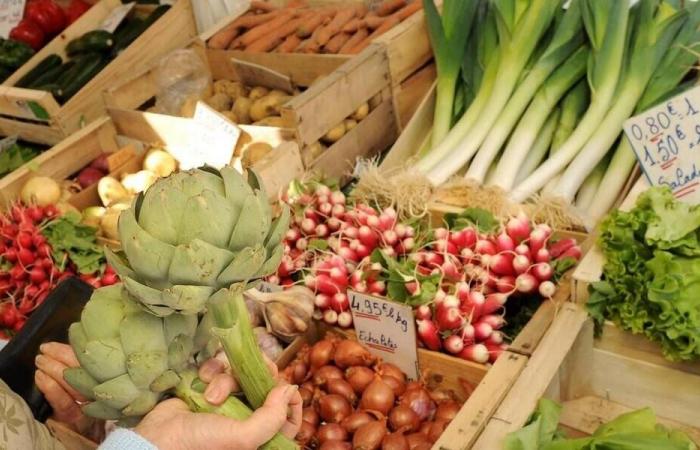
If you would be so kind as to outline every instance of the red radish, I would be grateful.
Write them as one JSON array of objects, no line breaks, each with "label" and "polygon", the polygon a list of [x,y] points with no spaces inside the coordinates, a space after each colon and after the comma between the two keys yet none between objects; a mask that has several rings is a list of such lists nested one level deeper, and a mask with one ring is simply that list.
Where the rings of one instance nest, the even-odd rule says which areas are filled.
[{"label": "red radish", "polygon": [[510,218],[506,225],[506,233],[516,242],[520,242],[528,238],[531,231],[529,221],[524,214],[518,214],[520,215]]},{"label": "red radish", "polygon": [[538,290],[541,296],[547,298],[552,298],[556,292],[556,287],[554,283],[550,281],[543,281],[539,286]]},{"label": "red radish", "polygon": [[344,259],[348,261],[358,262],[360,259],[357,253],[353,250],[348,247],[342,247],[338,249],[338,255],[342,257]]},{"label": "red radish", "polygon": [[492,256],[490,255],[484,255],[482,260],[485,264],[494,274],[499,275],[514,275],[514,260],[521,256],[520,254],[514,258],[508,254],[500,253]]},{"label": "red radish", "polygon": [[459,299],[455,296],[453,295],[446,295],[439,305],[438,305],[440,309],[451,308],[459,308],[459,307],[461,303]]},{"label": "red radish", "polygon": [[563,253],[559,256],[559,259],[572,258],[576,260],[580,260],[582,255],[582,251],[581,249],[578,245],[574,245],[568,249]]},{"label": "red radish", "polygon": [[464,346],[464,340],[459,336],[454,334],[449,336],[443,340],[443,345],[446,350],[452,354],[459,354],[463,350]]},{"label": "red radish", "polygon": [[324,224],[319,224],[315,229],[315,234],[320,237],[327,237],[329,234],[329,230],[328,226]]},{"label": "red radish", "polygon": [[349,309],[349,303],[347,295],[344,293],[335,293],[330,299],[330,307],[335,311],[339,313],[345,311]]},{"label": "red radish", "polygon": [[486,340],[490,336],[493,331],[493,327],[489,324],[485,322],[480,321],[473,325],[474,327],[474,336],[476,341],[482,341]]},{"label": "red radish", "polygon": [[474,326],[470,323],[466,323],[460,332],[460,335],[465,343],[466,344],[473,344],[475,340],[475,330]]},{"label": "red radish", "polygon": [[489,362],[494,363],[502,353],[505,349],[500,345],[496,345],[488,343],[486,345],[489,355]]},{"label": "red radish", "polygon": [[329,196],[329,200],[332,204],[337,205],[344,205],[345,203],[346,198],[343,192],[339,191],[333,191]]},{"label": "red radish", "polygon": [[343,219],[345,216],[346,210],[343,204],[334,204],[331,211],[332,218],[337,219]]},{"label": "red radish", "polygon": [[531,249],[527,244],[519,244],[519,245],[515,247],[514,252],[518,255],[523,255],[529,257],[527,258],[531,258],[532,254]]},{"label": "red radish", "polygon": [[14,247],[10,247],[3,253],[2,258],[12,263],[14,263],[18,260],[18,256],[17,251]]},{"label": "red radish", "polygon": [[14,265],[10,270],[10,275],[13,280],[20,281],[26,279],[27,275],[27,274],[24,270],[20,265]]},{"label": "red radish", "polygon": [[438,330],[434,322],[430,320],[417,320],[417,329],[419,337],[421,341],[427,348],[431,350],[436,351],[440,350],[441,346]]},{"label": "red radish", "polygon": [[33,245],[33,239],[31,235],[29,233],[25,232],[20,232],[17,237],[17,243],[19,247],[26,248],[31,248]]},{"label": "red radish", "polygon": [[370,255],[372,250],[371,249],[371,248],[363,244],[360,244],[355,250],[356,256],[357,254],[357,259],[358,261]]},{"label": "red radish", "polygon": [[436,240],[447,240],[450,234],[448,229],[444,228],[440,227],[442,228],[438,228],[434,229],[433,233]]},{"label": "red radish", "polygon": [[375,215],[368,215],[366,221],[366,225],[370,227],[371,228],[376,229],[380,227],[380,222],[379,218]]},{"label": "red radish", "polygon": [[505,325],[505,319],[499,315],[492,314],[490,315],[484,315],[481,319],[480,317],[480,322],[489,324],[493,330],[497,330],[501,328]]},{"label": "red radish", "polygon": [[416,319],[421,320],[430,320],[432,317],[432,313],[430,307],[427,305],[422,305],[415,309],[415,315]]},{"label": "red radish", "polygon": [[340,292],[340,288],[334,283],[329,276],[322,274],[318,274],[315,280],[315,284],[316,290],[322,293],[329,295],[333,295],[336,293]]},{"label": "red radish", "polygon": [[339,286],[344,287],[348,285],[348,280],[347,271],[344,266],[339,267],[334,267],[330,269],[329,274],[330,279]]},{"label": "red radish", "polygon": [[510,252],[514,251],[515,247],[515,243],[511,237],[507,233],[503,232],[496,237],[496,244],[498,252]]},{"label": "red radish", "polygon": [[394,227],[396,220],[396,216],[390,216],[392,215],[385,212],[379,216],[379,228],[384,231],[388,231],[392,229]]},{"label": "red radish", "polygon": [[483,315],[483,307],[486,301],[484,295],[480,292],[476,291],[472,291],[469,295],[468,299],[462,302],[460,309],[471,318],[472,322],[476,320]]},{"label": "red radish", "polygon": [[344,235],[349,239],[357,239],[359,235],[359,230],[357,227],[351,226],[347,226],[343,231]]},{"label": "red radish", "polygon": [[34,267],[30,272],[29,276],[30,280],[34,283],[40,283],[46,279],[46,274],[42,269],[38,267]]},{"label": "red radish", "polygon": [[538,263],[532,267],[532,272],[535,277],[541,281],[546,281],[552,278],[553,274],[553,270],[550,264],[546,263]]},{"label": "red radish", "polygon": [[318,184],[315,189],[315,195],[320,197],[321,196],[330,196],[332,193],[331,189],[327,186],[323,184]]},{"label": "red radish", "polygon": [[424,254],[424,261],[427,265],[432,266],[438,267],[442,264],[444,260],[442,256],[440,254],[433,252],[427,252],[425,253]]},{"label": "red radish", "polygon": [[77,183],[84,189],[100,181],[101,178],[105,176],[105,173],[99,170],[92,167],[87,167],[82,169],[76,179]]},{"label": "red radish", "polygon": [[407,237],[414,237],[415,233],[415,231],[413,227],[411,226],[406,226],[406,230],[405,235]]},{"label": "red radish", "polygon": [[461,278],[461,274],[457,266],[454,262],[450,260],[446,260],[441,266],[441,270],[444,276],[448,279],[454,280],[458,280]]},{"label": "red radish", "polygon": [[531,293],[535,291],[538,286],[538,282],[536,278],[532,274],[528,273],[524,273],[519,275],[516,279],[515,286],[517,291],[523,293]]},{"label": "red radish", "polygon": [[394,226],[394,230],[398,236],[398,237],[402,239],[406,237],[407,229],[406,225],[405,225],[401,223],[397,223],[395,227]]},{"label": "red radish", "polygon": [[368,289],[369,293],[377,295],[382,295],[384,294],[386,289],[386,285],[384,281],[378,280],[368,284]]},{"label": "red radish", "polygon": [[523,255],[517,255],[513,260],[512,265],[515,273],[519,275],[528,271],[531,265],[531,261],[527,256]]},{"label": "red radish", "polygon": [[300,226],[301,230],[304,234],[308,235],[312,234],[315,230],[316,226],[316,222],[312,219],[307,217],[307,218],[303,219]]},{"label": "red radish", "polygon": [[308,242],[306,238],[301,238],[296,241],[295,246],[297,249],[302,251],[307,249],[308,245]]},{"label": "red radish", "polygon": [[402,240],[398,245],[401,253],[406,253],[412,251],[415,245],[415,241],[414,239],[409,237]]},{"label": "red radish", "polygon": [[504,341],[504,336],[502,332],[495,329],[487,339],[485,343],[486,343],[486,345],[492,344],[490,345],[499,345],[503,343]]},{"label": "red radish", "polygon": [[496,282],[496,289],[501,293],[511,293],[515,288],[515,277],[508,275],[499,278]]},{"label": "red radish", "polygon": [[118,282],[118,278],[116,274],[114,273],[106,273],[102,275],[101,281],[103,286],[108,286],[116,284]]},{"label": "red radish", "polygon": [[544,229],[538,226],[530,233],[529,240],[529,245],[531,252],[535,253],[541,249],[545,248],[546,242],[549,236]]},{"label": "red radish", "polygon": [[467,346],[460,352],[458,356],[463,359],[479,363],[486,363],[489,359],[489,353],[488,349],[485,345],[481,344],[475,344]]},{"label": "red radish", "polygon": [[338,325],[343,328],[348,328],[352,326],[352,322],[353,322],[351,313],[348,311],[344,311],[339,314],[338,313],[337,321]]},{"label": "red radish", "polygon": [[30,250],[26,248],[20,248],[17,254],[19,262],[24,266],[28,266],[34,262],[36,258],[34,253]]},{"label": "red radish", "polygon": [[361,243],[368,246],[373,247],[377,245],[377,237],[370,227],[363,225],[358,230],[358,238]]},{"label": "red radish", "polygon": [[474,252],[472,249],[468,248],[463,248],[460,252],[460,256],[462,257],[465,262],[470,261],[472,260],[474,256]]},{"label": "red radish", "polygon": [[505,293],[494,293],[486,296],[486,301],[483,306],[482,313],[487,315],[495,312],[504,307],[508,297]]},{"label": "red radish", "polygon": [[393,246],[397,244],[398,242],[398,237],[397,233],[393,230],[387,230],[382,233],[382,239],[385,245]]},{"label": "red radish", "polygon": [[551,256],[549,251],[545,248],[542,248],[537,251],[535,255],[535,262],[538,263],[547,263],[551,260]]},{"label": "red radish", "polygon": [[383,247],[381,250],[383,254],[387,257],[391,258],[396,256],[396,252],[393,247]]},{"label": "red radish", "polygon": [[336,323],[338,319],[338,313],[332,309],[328,309],[323,312],[323,320],[328,324],[332,325],[336,324]]},{"label": "red radish", "polygon": [[410,281],[405,284],[405,287],[409,294],[409,295],[413,296],[420,295],[421,292],[420,287],[420,283],[416,281]]},{"label": "red radish", "polygon": [[438,308],[436,314],[437,322],[441,331],[456,329],[462,326],[465,320],[461,312],[458,308],[452,307],[446,308]]},{"label": "red radish", "polygon": [[437,252],[451,254],[455,255],[459,254],[457,246],[448,240],[444,239],[442,240],[438,240],[435,244],[435,248]]},{"label": "red radish", "polygon": [[549,247],[549,252],[552,258],[558,258],[568,250],[573,247],[577,244],[575,239],[571,238],[566,238],[558,241],[553,244]]},{"label": "red radish", "polygon": [[471,289],[468,283],[464,282],[460,282],[455,285],[455,296],[462,302],[466,301],[469,297]]},{"label": "red radish", "polygon": [[474,251],[478,254],[485,255],[495,255],[497,252],[496,246],[490,241],[483,239],[481,239],[476,242]]},{"label": "red radish", "polygon": [[318,212],[325,217],[329,217],[331,215],[332,211],[333,205],[329,203],[320,203],[318,207]]}]

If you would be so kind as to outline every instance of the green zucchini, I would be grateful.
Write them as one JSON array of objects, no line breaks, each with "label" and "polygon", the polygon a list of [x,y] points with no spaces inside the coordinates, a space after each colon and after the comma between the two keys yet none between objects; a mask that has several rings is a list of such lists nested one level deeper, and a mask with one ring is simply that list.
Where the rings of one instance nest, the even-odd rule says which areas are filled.
[{"label": "green zucchini", "polygon": [[[112,51],[113,56],[116,56],[128,47],[133,42],[154,23],[168,11],[172,7],[169,5],[161,5],[152,11],[150,15],[146,19],[139,22],[135,26],[131,27],[121,35],[119,40],[116,42]],[[136,22],[137,19],[131,19]]]},{"label": "green zucchini", "polygon": [[66,52],[69,56],[96,51],[101,52],[110,50],[114,44],[113,34],[105,30],[93,30],[76,39],[72,40],[66,47]]},{"label": "green zucchini", "polygon": [[67,68],[65,64],[63,64],[58,66],[50,68],[37,77],[36,79],[26,86],[27,88],[36,89],[40,86],[47,84],[56,82],[57,79]]},{"label": "green zucchini", "polygon": [[103,55],[100,55],[96,57],[89,59],[84,65],[80,65],[81,71],[72,79],[67,80],[66,84],[61,86],[57,93],[58,100],[62,103],[66,102],[82,88],[110,62],[109,58]]},{"label": "green zucchini", "polygon": [[48,70],[61,66],[62,62],[62,58],[56,54],[51,54],[38,63],[38,64],[20,79],[16,84],[17,87],[26,87],[32,85],[34,81],[44,74]]}]

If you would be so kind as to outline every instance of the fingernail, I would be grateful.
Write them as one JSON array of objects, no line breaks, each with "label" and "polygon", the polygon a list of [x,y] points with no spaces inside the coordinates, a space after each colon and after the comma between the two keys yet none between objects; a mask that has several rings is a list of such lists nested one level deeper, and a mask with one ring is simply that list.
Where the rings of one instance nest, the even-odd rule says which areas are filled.
[{"label": "fingernail", "polygon": [[208,402],[213,403],[217,402],[218,400],[221,396],[221,390],[214,387],[213,388],[210,384],[206,389],[204,394],[205,398]]},{"label": "fingernail", "polygon": [[43,356],[41,355],[36,355],[35,359],[35,363],[38,364],[43,358]]},{"label": "fingernail", "polygon": [[299,387],[296,385],[288,385],[285,390],[285,395],[287,398],[291,398],[298,390]]},{"label": "fingernail", "polygon": [[46,343],[40,345],[39,349],[42,353],[47,351],[48,347]]}]

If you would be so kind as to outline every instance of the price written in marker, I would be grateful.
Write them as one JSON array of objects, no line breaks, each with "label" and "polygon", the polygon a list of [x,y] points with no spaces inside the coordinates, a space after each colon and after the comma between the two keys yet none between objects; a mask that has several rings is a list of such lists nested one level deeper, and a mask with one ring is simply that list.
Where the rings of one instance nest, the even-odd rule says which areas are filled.
[{"label": "price written in marker", "polygon": [[23,17],[26,0],[0,0],[0,37],[7,38],[11,30],[20,22]]},{"label": "price written in marker", "polygon": [[652,108],[626,121],[624,125],[624,131],[632,146],[643,171],[652,186],[668,186],[673,192],[676,198],[692,204],[700,204],[700,139],[700,87],[695,87]]},{"label": "price written in marker", "polygon": [[407,374],[408,378],[414,380],[418,379],[417,345],[412,307],[383,299],[352,291],[348,291],[354,326],[359,341],[369,348],[371,352],[385,361],[394,364]]}]

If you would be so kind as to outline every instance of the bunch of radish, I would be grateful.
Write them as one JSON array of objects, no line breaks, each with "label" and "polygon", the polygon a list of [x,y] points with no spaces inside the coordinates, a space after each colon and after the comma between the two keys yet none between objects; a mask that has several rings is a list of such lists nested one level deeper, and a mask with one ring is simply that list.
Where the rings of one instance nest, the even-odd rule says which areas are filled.
[{"label": "bunch of radish", "polygon": [[[61,281],[76,274],[74,266],[68,261],[55,261],[51,246],[42,233],[42,227],[49,221],[59,215],[58,209],[53,204],[42,207],[34,205],[28,206],[16,203],[4,214],[0,214],[0,328],[17,332],[21,329],[31,312],[43,303],[50,292]],[[87,281],[96,286],[113,284],[118,281],[115,273],[110,267],[102,274],[80,275]]]}]

